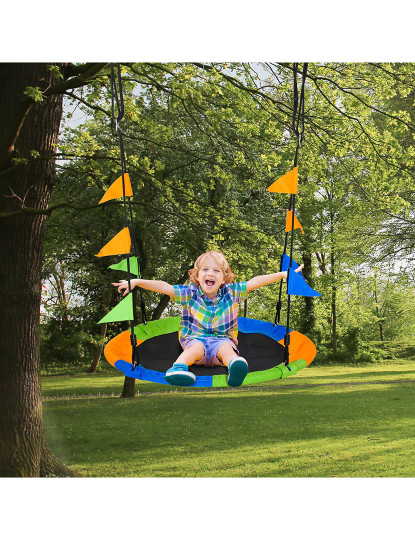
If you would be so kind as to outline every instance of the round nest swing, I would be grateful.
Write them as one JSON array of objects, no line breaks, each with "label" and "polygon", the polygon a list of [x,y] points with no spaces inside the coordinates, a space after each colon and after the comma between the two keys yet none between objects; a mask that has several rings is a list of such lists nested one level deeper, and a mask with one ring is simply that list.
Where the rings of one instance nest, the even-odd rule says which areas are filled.
[{"label": "round nest swing", "polygon": [[[290,330],[289,364],[284,366],[284,337],[286,333],[286,327],[262,321],[239,316],[238,350],[243,357],[248,360],[249,371],[242,385],[248,385],[287,377],[295,374],[312,362],[316,354],[316,347],[310,339],[295,330]],[[132,361],[130,331],[123,332],[109,341],[104,350],[105,356],[109,363],[129,377],[161,384],[168,384],[164,378],[166,370],[170,368],[181,352],[181,348],[178,338],[178,332],[180,317],[170,317],[135,326],[140,364],[135,368]],[[223,366],[208,367],[192,365],[188,369],[196,375],[196,382],[190,387],[227,387],[226,379],[227,369]]]}]

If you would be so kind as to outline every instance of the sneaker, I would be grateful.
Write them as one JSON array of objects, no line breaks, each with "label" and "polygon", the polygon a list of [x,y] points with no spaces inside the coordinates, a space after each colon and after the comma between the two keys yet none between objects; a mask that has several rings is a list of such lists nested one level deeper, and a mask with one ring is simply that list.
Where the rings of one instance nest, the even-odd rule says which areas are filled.
[{"label": "sneaker", "polygon": [[164,378],[169,384],[183,386],[188,386],[193,385],[196,380],[196,376],[192,373],[188,371],[188,366],[185,364],[178,363],[173,365],[170,369],[168,369]]},{"label": "sneaker", "polygon": [[232,387],[240,386],[245,378],[248,372],[248,364],[244,358],[238,356],[232,360],[229,364],[228,369],[227,382],[228,386],[234,386]]}]

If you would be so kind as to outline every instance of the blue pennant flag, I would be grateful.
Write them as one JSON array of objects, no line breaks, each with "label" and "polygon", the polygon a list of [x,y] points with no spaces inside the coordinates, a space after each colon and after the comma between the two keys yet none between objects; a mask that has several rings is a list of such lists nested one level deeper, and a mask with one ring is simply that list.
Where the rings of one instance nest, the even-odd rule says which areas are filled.
[{"label": "blue pennant flag", "polygon": [[306,282],[304,278],[296,273],[293,269],[288,269],[288,275],[287,294],[292,295],[306,296],[309,297],[321,296],[321,294],[316,291],[309,286]]},{"label": "blue pennant flag", "polygon": [[[282,258],[282,266],[281,271],[286,271],[289,269],[290,265],[290,258],[288,255],[284,254]],[[299,266],[293,259],[292,261],[292,269],[294,270],[298,268]],[[297,275],[304,279],[301,272],[298,272]]]}]

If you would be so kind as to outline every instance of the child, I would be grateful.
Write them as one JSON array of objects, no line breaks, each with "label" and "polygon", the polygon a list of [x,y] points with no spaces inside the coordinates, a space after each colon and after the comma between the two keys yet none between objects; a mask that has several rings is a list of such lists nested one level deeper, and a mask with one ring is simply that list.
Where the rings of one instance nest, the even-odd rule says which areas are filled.
[{"label": "child", "polygon": [[[280,272],[272,274],[257,276],[246,282],[232,283],[235,277],[225,256],[217,251],[208,251],[197,258],[193,269],[189,270],[191,285],[171,285],[163,281],[136,279],[130,280],[131,288],[136,286],[170,296],[174,302],[180,303],[183,307],[179,331],[179,340],[183,350],[171,368],[167,370],[165,378],[170,384],[187,386],[193,384],[196,378],[194,374],[188,371],[188,366],[195,364],[208,366],[223,365],[228,368],[227,384],[234,387],[241,385],[248,371],[248,365],[245,359],[240,356],[237,348],[238,320],[238,304],[245,299],[251,290],[276,282],[287,277],[287,272]],[[125,288],[124,296],[128,291],[128,281],[113,283],[120,293]],[[302,269],[302,264],[296,271],[297,273]]]}]

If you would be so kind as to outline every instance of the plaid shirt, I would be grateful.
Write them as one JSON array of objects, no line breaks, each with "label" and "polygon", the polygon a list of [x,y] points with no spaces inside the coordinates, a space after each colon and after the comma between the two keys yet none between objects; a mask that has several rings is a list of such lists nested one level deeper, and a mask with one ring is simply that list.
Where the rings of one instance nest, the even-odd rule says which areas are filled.
[{"label": "plaid shirt", "polygon": [[193,284],[189,286],[179,285],[174,286],[175,295],[173,301],[179,303],[183,306],[181,321],[179,329],[179,340],[182,345],[187,339],[197,337],[226,337],[230,339],[237,345],[238,325],[238,304],[247,297],[246,282],[226,284],[219,289],[217,294],[213,299],[209,299],[203,292],[201,288]]}]

